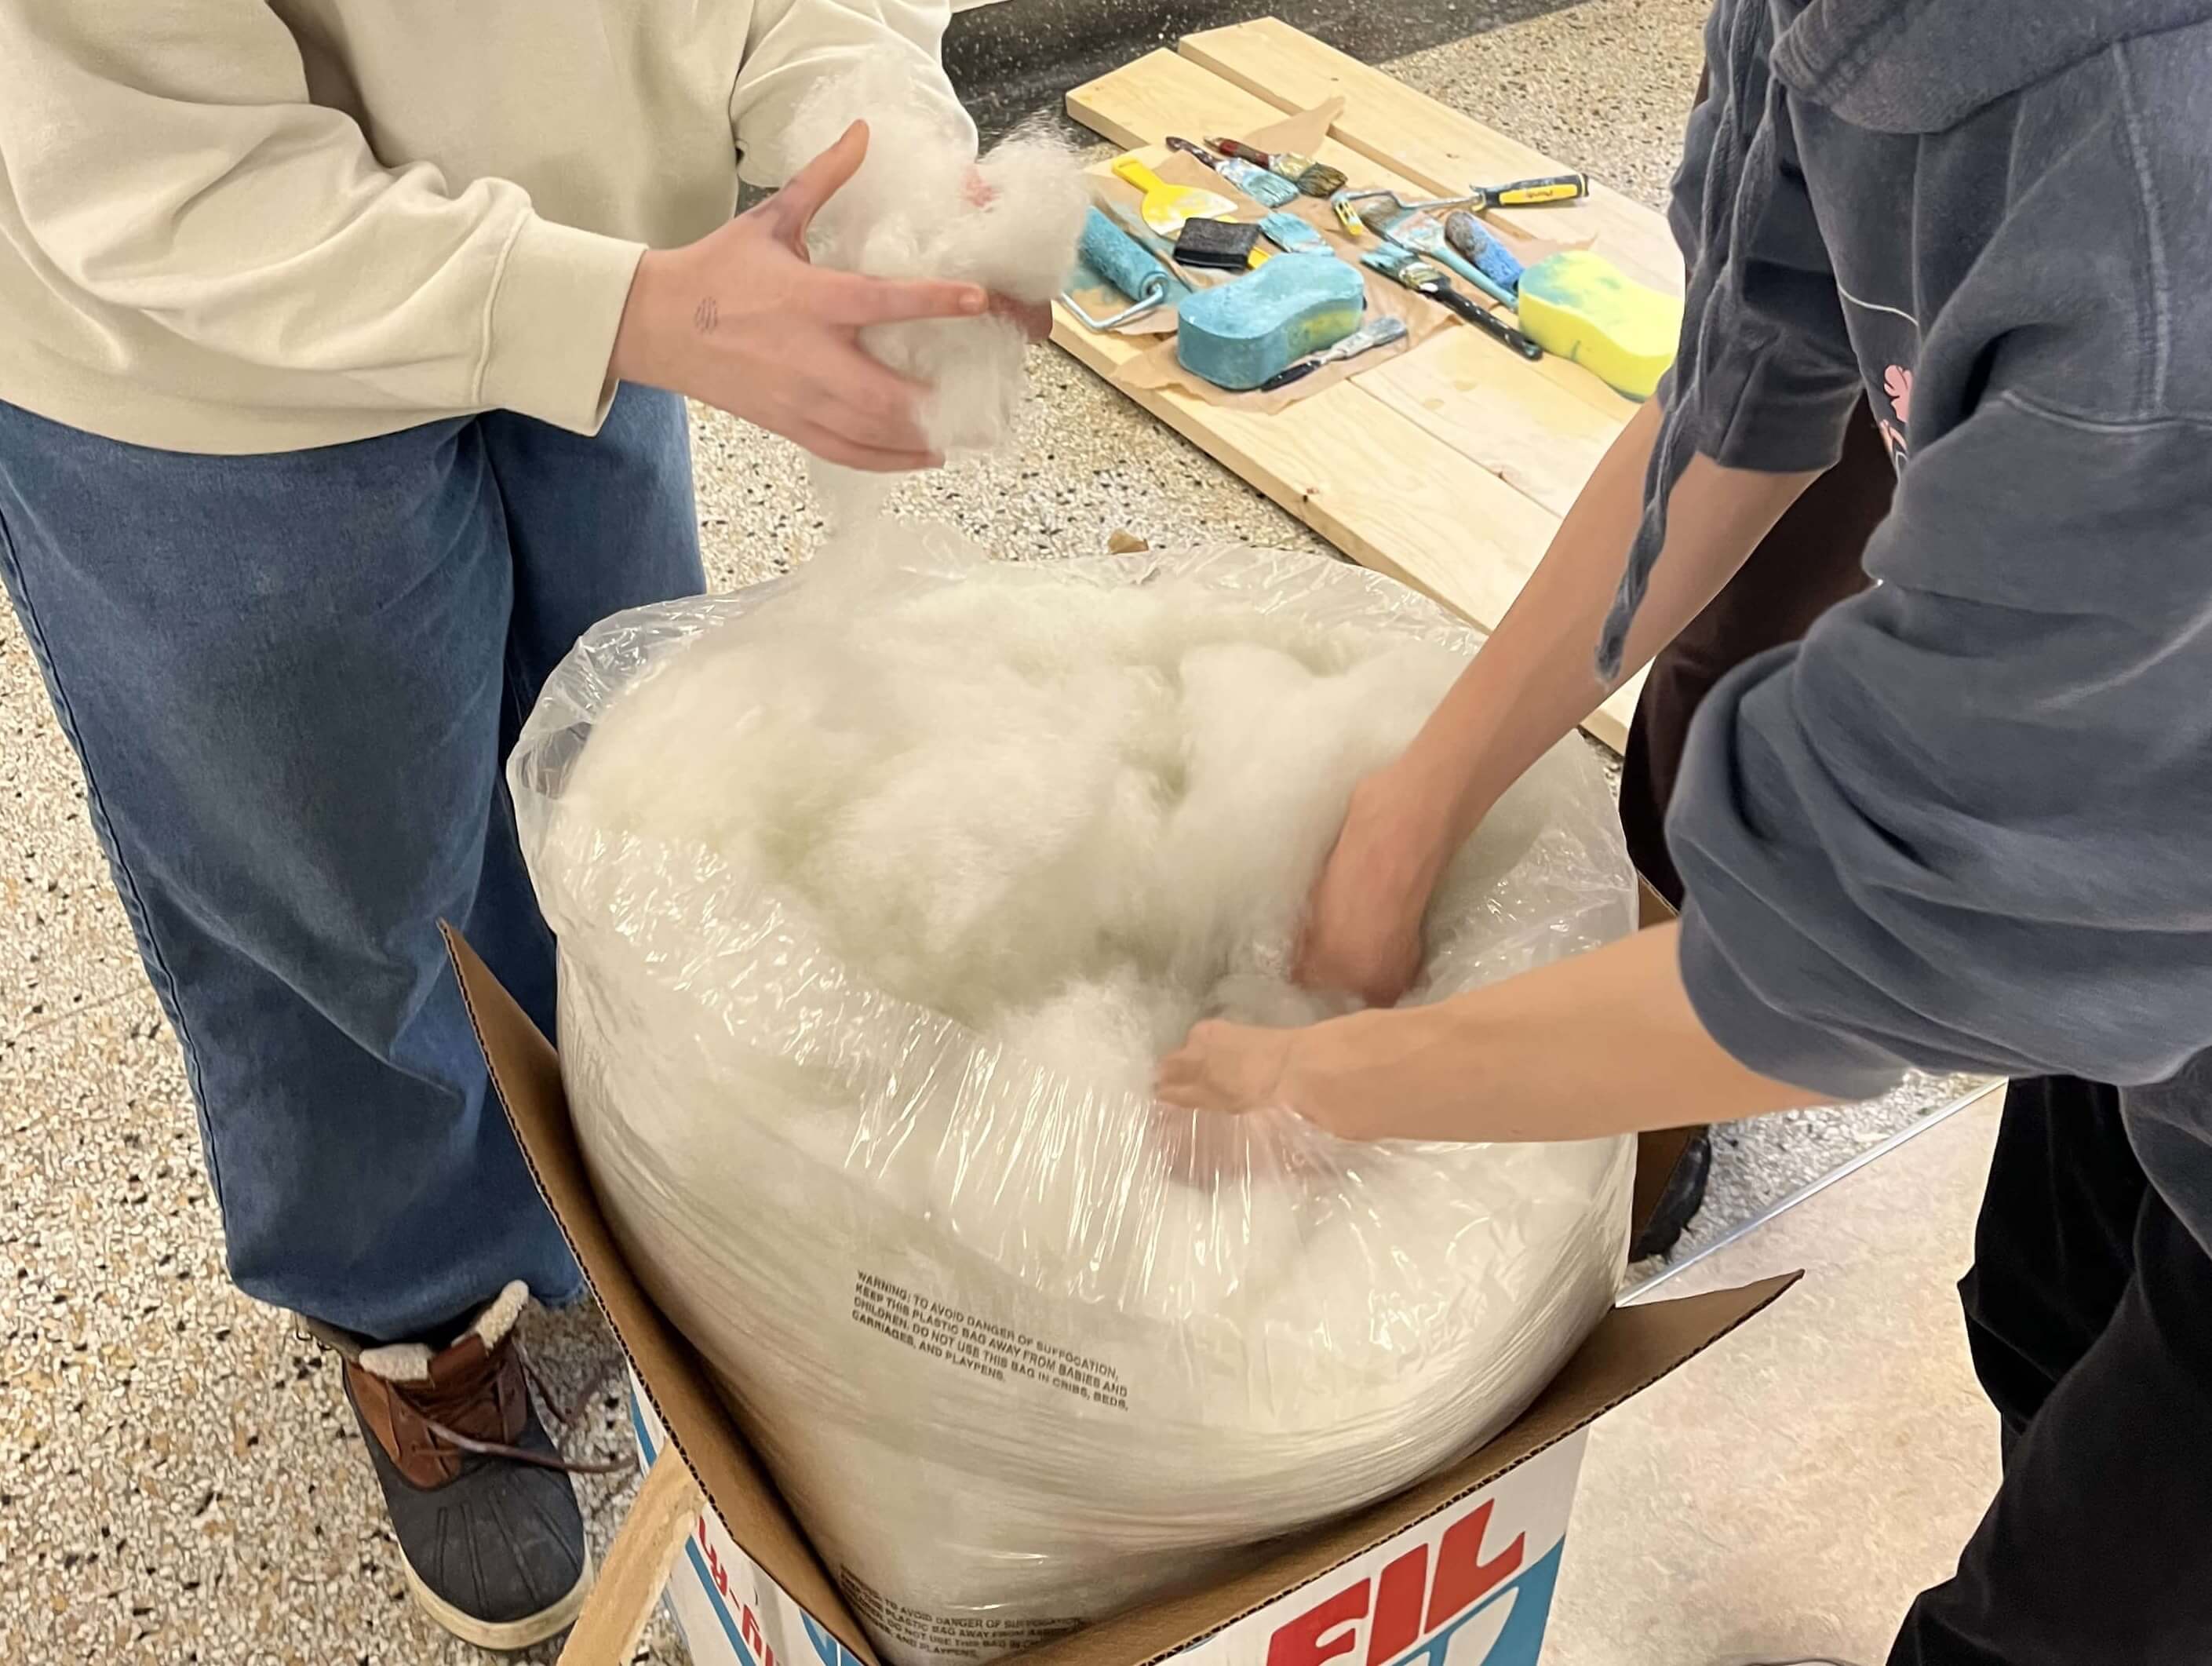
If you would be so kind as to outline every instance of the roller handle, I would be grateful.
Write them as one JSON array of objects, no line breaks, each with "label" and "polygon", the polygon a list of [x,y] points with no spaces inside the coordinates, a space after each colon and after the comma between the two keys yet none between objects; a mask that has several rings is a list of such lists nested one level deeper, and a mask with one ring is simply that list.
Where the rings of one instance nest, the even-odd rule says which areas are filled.
[{"label": "roller handle", "polygon": [[1479,302],[1454,288],[1440,284],[1424,288],[1419,291],[1447,307],[1465,320],[1532,362],[1542,359],[1545,350],[1525,333],[1507,324]]}]

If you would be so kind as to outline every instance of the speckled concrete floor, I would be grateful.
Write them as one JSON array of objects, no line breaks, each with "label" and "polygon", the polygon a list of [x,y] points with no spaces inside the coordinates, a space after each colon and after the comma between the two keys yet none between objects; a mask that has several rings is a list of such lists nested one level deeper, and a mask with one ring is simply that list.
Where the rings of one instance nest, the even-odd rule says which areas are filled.
[{"label": "speckled concrete floor", "polygon": [[[369,1475],[325,1359],[278,1316],[229,1290],[179,1058],[138,969],[86,818],[82,790],[11,617],[0,629],[0,1657],[10,1661],[453,1666],[481,1657],[436,1633],[404,1601]],[[1055,353],[1034,356],[1036,395],[1016,459],[910,485],[902,507],[948,516],[1014,556],[1101,548],[1115,529],[1162,543],[1203,538],[1312,545],[1303,529]],[[1595,0],[1594,3],[1419,54],[1394,66],[1408,80],[1652,199],[1662,192],[1694,64],[1699,6],[1684,0]],[[701,517],[717,583],[757,578],[806,553],[820,528],[803,508],[802,468],[788,447],[711,415],[696,431]],[[1956,1085],[1924,1084],[1877,1107],[1802,1113],[1723,1135],[1704,1239],[1908,1122]],[[572,1398],[607,1367],[609,1343],[594,1315],[580,1310],[538,1320],[532,1329],[557,1396]],[[571,1444],[597,1453],[626,1445],[614,1395],[603,1389],[588,1403]],[[586,1482],[598,1532],[614,1521],[628,1483]],[[679,1657],[658,1626],[637,1660]]]}]

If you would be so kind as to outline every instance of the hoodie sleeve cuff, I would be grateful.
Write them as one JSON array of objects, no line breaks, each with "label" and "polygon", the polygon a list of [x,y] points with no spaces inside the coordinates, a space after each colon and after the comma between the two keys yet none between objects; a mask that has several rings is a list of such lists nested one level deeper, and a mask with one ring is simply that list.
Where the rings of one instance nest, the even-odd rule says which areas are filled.
[{"label": "hoodie sleeve cuff", "polygon": [[[1696,449],[1723,466],[1758,473],[1781,474],[1824,471],[1835,465],[1842,454],[1846,430],[1861,398],[1856,380],[1840,380],[1825,368],[1792,363],[1785,355],[1776,352],[1724,367],[1713,377],[1718,386],[1698,386],[1697,405],[1685,414]],[[1663,376],[1656,396],[1670,413],[1680,402],[1677,362]]]},{"label": "hoodie sleeve cuff", "polygon": [[1905,1068],[1896,1058],[1877,1047],[1844,1037],[1782,1011],[1765,1000],[1743,977],[1692,898],[1681,916],[1678,949],[1680,974],[1694,1012],[1710,1035],[1733,1058],[1763,1076],[1820,1092],[1833,1103],[1850,1103],[1878,1097],[1899,1085]]},{"label": "hoodie sleeve cuff", "polygon": [[558,224],[532,215],[523,219],[507,251],[490,304],[489,337],[479,391],[483,405],[514,410],[580,434],[595,433],[605,418],[617,386],[608,368],[617,331],[643,246]]}]

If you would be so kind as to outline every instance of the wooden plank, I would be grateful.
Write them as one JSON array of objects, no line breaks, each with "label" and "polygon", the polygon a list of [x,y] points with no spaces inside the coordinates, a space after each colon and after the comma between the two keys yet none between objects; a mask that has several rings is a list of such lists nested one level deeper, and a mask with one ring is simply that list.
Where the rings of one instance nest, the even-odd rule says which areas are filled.
[{"label": "wooden plank", "polygon": [[1357,377],[1359,387],[1557,515],[1564,515],[1621,429],[1620,422],[1542,377],[1530,374],[1534,367],[1468,328],[1446,330],[1406,354],[1378,364]]},{"label": "wooden plank", "polygon": [[1283,108],[1223,80],[1195,63],[1163,47],[1145,55],[1067,93],[1066,112],[1073,119],[1126,149],[1160,144],[1170,133],[1200,140],[1212,136],[1201,130],[1209,125],[1224,132],[1239,133],[1270,125],[1282,118]]},{"label": "wooden plank", "polygon": [[605,1563],[558,1657],[560,1666],[625,1666],[633,1655],[704,1501],[698,1485],[672,1445],[655,1459],[611,1547]]},{"label": "wooden plank", "polygon": [[[1302,33],[1278,18],[1265,18],[1183,37],[1180,55],[1280,111],[1310,109],[1341,95],[1347,103],[1331,135],[1370,161],[1418,181],[1437,195],[1564,170],[1560,162]],[[1536,237],[1570,241],[1587,237],[1623,271],[1668,292],[1680,294],[1685,283],[1681,258],[1662,216],[1596,180],[1589,198],[1579,204],[1500,212],[1507,222]]]}]

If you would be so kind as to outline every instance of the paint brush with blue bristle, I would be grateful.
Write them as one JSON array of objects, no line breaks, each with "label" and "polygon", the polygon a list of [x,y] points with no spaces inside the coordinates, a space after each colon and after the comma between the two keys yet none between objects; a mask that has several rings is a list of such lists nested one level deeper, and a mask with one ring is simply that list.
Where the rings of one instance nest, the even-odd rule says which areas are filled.
[{"label": "paint brush with blue bristle", "polygon": [[1405,246],[1389,243],[1360,254],[1361,263],[1408,289],[1425,295],[1448,307],[1462,319],[1528,360],[1540,360],[1545,356],[1543,348],[1522,331],[1510,325],[1453,286],[1446,271]]},{"label": "paint brush with blue bristle", "polygon": [[1187,139],[1170,136],[1164,142],[1170,149],[1190,156],[1231,183],[1243,193],[1270,209],[1279,210],[1299,195],[1297,185],[1252,163],[1231,157],[1218,157],[1203,147]]},{"label": "paint brush with blue bristle", "polygon": [[1270,153],[1236,139],[1218,137],[1208,142],[1213,149],[1226,156],[1255,164],[1292,182],[1299,192],[1324,199],[1346,188],[1348,178],[1340,170],[1303,155],[1287,152]]}]

